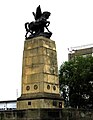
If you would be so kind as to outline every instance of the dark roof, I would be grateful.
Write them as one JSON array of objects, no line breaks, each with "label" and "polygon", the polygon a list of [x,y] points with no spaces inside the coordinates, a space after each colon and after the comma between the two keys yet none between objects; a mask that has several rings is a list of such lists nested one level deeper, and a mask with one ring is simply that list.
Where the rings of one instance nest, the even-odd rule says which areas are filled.
[{"label": "dark roof", "polygon": [[17,102],[17,100],[8,100],[4,101],[0,101],[0,103],[8,103]]}]

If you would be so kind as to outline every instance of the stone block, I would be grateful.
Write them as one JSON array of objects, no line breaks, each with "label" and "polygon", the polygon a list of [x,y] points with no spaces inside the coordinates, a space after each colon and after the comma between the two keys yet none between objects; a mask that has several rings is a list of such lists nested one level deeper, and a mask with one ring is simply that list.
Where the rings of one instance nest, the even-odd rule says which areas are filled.
[{"label": "stone block", "polygon": [[40,83],[39,82],[37,83],[31,84],[31,93],[36,93],[40,92]]},{"label": "stone block", "polygon": [[32,83],[37,82],[37,78],[36,74],[30,74],[32,75],[28,75],[27,78],[27,83],[30,83],[28,84]]},{"label": "stone block", "polygon": [[54,41],[53,41],[51,42],[50,42],[49,46],[51,46],[49,47],[53,49],[51,50],[56,50],[56,46]]},{"label": "stone block", "polygon": [[24,66],[28,66],[32,64],[33,62],[32,61],[32,57],[28,57],[23,59],[23,64]]},{"label": "stone block", "polygon": [[22,72],[26,75],[30,75],[31,73],[32,72],[30,67],[24,67],[24,72]]},{"label": "stone block", "polygon": [[58,84],[59,84],[59,80],[58,76],[55,76],[55,82],[53,83]]},{"label": "stone block", "polygon": [[37,56],[33,56],[32,59],[32,64],[38,64],[39,62],[39,57]]},{"label": "stone block", "polygon": [[45,63],[44,58],[42,55],[36,55],[38,56],[33,56],[32,59],[32,64],[44,64]]},{"label": "stone block", "polygon": [[52,93],[54,93],[58,94],[59,92],[59,85],[55,84],[53,84],[52,87]]},{"label": "stone block", "polygon": [[44,82],[40,82],[40,92],[43,93],[44,91]]},{"label": "stone block", "polygon": [[43,46],[46,48],[50,48],[50,42],[46,40],[43,40]]},{"label": "stone block", "polygon": [[48,82],[48,74],[44,74],[44,82]]},{"label": "stone block", "polygon": [[44,82],[42,81],[48,82],[48,74],[38,73],[35,74],[25,75],[24,74],[22,78],[25,84],[26,83],[30,83],[28,84],[32,83],[35,83],[39,81],[40,82]]},{"label": "stone block", "polygon": [[32,49],[38,47],[38,39],[34,39],[33,37],[33,39],[25,41],[24,46],[24,50],[27,50]]},{"label": "stone block", "polygon": [[51,93],[59,94],[59,85],[55,84],[49,83],[44,82],[44,92]]},{"label": "stone block", "polygon": [[58,75],[58,68],[56,66],[50,65],[44,65],[44,73],[50,74],[53,75]]},{"label": "stone block", "polygon": [[45,48],[41,46],[41,47],[36,48],[38,49],[38,55],[46,55],[46,48]]},{"label": "stone block", "polygon": [[43,46],[47,48],[55,50],[56,49],[55,42],[55,41],[47,39],[48,38],[42,38],[44,37],[40,38],[39,42],[39,46]]},{"label": "stone block", "polygon": [[48,82],[50,83],[54,83],[55,81],[55,76],[53,75],[48,74]]},{"label": "stone block", "polygon": [[32,47],[31,41],[25,41],[24,44],[24,50],[28,50],[33,48]]},{"label": "stone block", "polygon": [[28,84],[23,84],[23,94],[35,93],[40,92],[40,83],[29,84],[27,83]]},{"label": "stone block", "polygon": [[44,65],[44,73],[49,73],[50,75],[50,66],[48,65]]},{"label": "stone block", "polygon": [[41,64],[34,64],[34,65],[26,67],[23,67],[23,74],[25,75],[29,75],[43,72],[44,70],[43,71],[44,65],[43,64],[39,65]]},{"label": "stone block", "polygon": [[44,63],[48,65],[50,64],[50,57],[46,55],[44,57],[43,55],[44,61]]},{"label": "stone block", "polygon": [[27,57],[25,58],[29,57],[36,56],[38,55],[38,49],[36,48],[33,49],[24,51],[23,56],[23,58]]},{"label": "stone block", "polygon": [[33,56],[37,56],[38,52],[38,48],[35,48],[31,50],[30,55]]}]

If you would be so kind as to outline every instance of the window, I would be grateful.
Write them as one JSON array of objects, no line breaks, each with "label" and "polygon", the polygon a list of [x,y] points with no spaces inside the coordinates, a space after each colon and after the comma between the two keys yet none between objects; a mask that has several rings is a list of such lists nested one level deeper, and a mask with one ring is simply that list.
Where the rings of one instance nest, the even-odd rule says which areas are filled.
[{"label": "window", "polygon": [[28,102],[28,105],[31,105],[31,102]]},{"label": "window", "polygon": [[62,108],[62,102],[59,102],[59,108]]}]

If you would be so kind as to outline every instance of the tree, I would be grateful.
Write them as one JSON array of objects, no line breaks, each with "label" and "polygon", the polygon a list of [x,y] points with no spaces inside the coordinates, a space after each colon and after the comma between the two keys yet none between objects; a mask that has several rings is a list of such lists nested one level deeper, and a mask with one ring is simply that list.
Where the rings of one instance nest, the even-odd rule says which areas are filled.
[{"label": "tree", "polygon": [[[89,107],[93,108],[93,57],[91,56],[81,57],[83,56],[78,56],[73,59],[67,62],[64,62],[60,67],[59,73],[59,77],[60,87],[61,91],[63,91],[63,95],[66,105],[68,105],[67,99],[69,100],[69,104],[72,107],[77,108],[75,107],[82,108],[91,108]],[[69,90],[68,92],[69,94],[69,99],[67,97],[66,88],[65,86],[68,86]]]}]

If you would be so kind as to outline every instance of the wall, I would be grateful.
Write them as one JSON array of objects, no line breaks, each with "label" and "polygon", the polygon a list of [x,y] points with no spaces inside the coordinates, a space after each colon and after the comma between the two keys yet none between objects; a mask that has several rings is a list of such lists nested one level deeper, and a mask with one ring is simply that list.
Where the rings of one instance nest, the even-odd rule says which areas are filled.
[{"label": "wall", "polygon": [[93,110],[87,110],[81,109],[83,110],[71,109],[30,109],[28,110],[20,110],[4,111],[0,111],[0,120],[93,120]]}]

